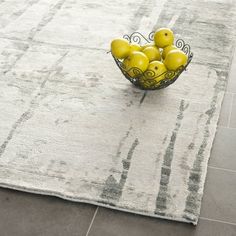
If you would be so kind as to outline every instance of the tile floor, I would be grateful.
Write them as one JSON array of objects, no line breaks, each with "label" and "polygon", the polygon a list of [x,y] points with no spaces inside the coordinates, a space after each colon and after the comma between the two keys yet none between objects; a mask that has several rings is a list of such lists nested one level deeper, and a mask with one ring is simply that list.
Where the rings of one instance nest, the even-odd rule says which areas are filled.
[{"label": "tile floor", "polygon": [[227,90],[224,101],[219,122],[218,131],[215,139],[209,164],[204,196],[203,199],[199,223],[197,227],[189,224],[174,222],[135,215],[107,209],[86,204],[80,204],[62,200],[58,198],[31,194],[4,189],[0,188],[0,236],[158,236],[192,236],[236,236],[236,52],[235,54],[231,68]]}]

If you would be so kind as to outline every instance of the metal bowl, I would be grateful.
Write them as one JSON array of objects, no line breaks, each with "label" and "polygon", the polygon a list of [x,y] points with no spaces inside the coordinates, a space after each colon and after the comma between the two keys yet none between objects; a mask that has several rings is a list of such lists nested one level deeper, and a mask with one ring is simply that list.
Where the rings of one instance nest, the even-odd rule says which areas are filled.
[{"label": "metal bowl", "polygon": [[[177,39],[175,43],[175,46],[179,49],[183,51],[188,57],[188,59],[186,65],[180,67],[176,70],[175,71],[171,71],[169,70],[162,74],[158,76],[156,76],[154,71],[150,70],[145,70],[147,71],[143,72],[138,68],[135,67],[128,70],[125,69],[122,60],[116,59],[113,55],[113,58],[115,61],[120,70],[125,77],[127,79],[133,84],[137,87],[143,90],[156,90],[166,88],[177,80],[182,72],[186,70],[193,57],[193,53],[191,51],[190,45],[185,43],[183,39]],[[141,45],[145,45],[145,44],[153,42],[153,40],[154,32],[151,32],[148,36],[148,37],[143,36],[140,32],[135,32],[130,35],[125,35],[122,37],[126,39],[131,43],[137,43]],[[164,74],[164,79],[158,80],[155,79],[159,77],[159,76],[163,76]],[[136,76],[132,77],[128,74],[131,72]]]}]

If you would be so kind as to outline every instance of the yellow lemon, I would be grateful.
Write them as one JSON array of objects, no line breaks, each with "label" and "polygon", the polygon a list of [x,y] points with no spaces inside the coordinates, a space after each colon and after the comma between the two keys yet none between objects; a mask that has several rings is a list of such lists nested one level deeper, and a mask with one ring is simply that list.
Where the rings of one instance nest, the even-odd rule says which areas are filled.
[{"label": "yellow lemon", "polygon": [[146,44],[142,46],[141,47],[142,52],[145,48],[152,46],[155,46],[155,44],[153,43],[148,43]]},{"label": "yellow lemon", "polygon": [[127,66],[128,74],[132,77],[136,77],[140,75],[140,74],[146,70],[149,64],[149,62],[148,58],[145,54],[141,52],[135,51],[130,54],[127,59],[124,60],[126,61],[125,63]]},{"label": "yellow lemon", "polygon": [[187,62],[188,57],[187,56],[184,52],[178,49],[177,50],[173,50],[171,51],[167,54],[165,59],[164,62],[165,65],[168,70],[176,70],[181,66],[185,65]]},{"label": "yellow lemon", "polygon": [[156,46],[151,46],[147,47],[142,51],[148,58],[150,62],[156,60],[161,60],[161,54],[159,50]]},{"label": "yellow lemon", "polygon": [[127,57],[129,55],[130,51],[130,45],[128,41],[128,40],[120,38],[116,39],[114,39],[111,43],[111,52],[114,57],[119,59],[123,59]]},{"label": "yellow lemon", "polygon": [[174,35],[172,31],[170,29],[166,28],[161,28],[157,30],[154,34],[154,39],[155,45],[159,48],[163,48],[167,46],[172,45],[174,41]]},{"label": "yellow lemon", "polygon": [[128,57],[124,59],[123,62],[123,67],[126,71],[127,70],[130,68],[129,65],[130,61],[130,57]]},{"label": "yellow lemon", "polygon": [[154,61],[149,64],[149,65],[143,76],[139,79],[139,82],[143,88],[147,88],[145,89],[151,88],[157,83],[165,78],[165,73],[166,75],[167,70],[165,66],[162,62],[158,61]]},{"label": "yellow lemon", "polygon": [[162,59],[164,60],[167,54],[172,50],[178,49],[177,48],[177,47],[173,45],[168,45],[170,46],[165,47],[162,52]]},{"label": "yellow lemon", "polygon": [[130,46],[130,53],[134,52],[135,51],[141,51],[141,46],[139,44],[135,43],[131,43]]},{"label": "yellow lemon", "polygon": [[147,72],[150,71],[154,73],[150,73],[150,76],[148,76],[148,72],[146,77],[151,79],[152,78],[156,81],[158,82],[163,79],[165,78],[165,73],[167,70],[163,62],[158,61],[154,61],[150,63],[147,69]]}]

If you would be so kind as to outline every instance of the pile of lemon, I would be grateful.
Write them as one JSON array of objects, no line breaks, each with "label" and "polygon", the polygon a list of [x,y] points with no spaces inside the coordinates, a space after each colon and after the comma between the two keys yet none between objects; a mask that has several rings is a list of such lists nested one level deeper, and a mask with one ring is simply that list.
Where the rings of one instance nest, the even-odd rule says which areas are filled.
[{"label": "pile of lemon", "polygon": [[[158,82],[164,79],[166,72],[170,70],[175,71],[180,67],[186,65],[188,58],[186,54],[175,46],[174,45],[174,34],[171,29],[165,28],[161,28],[154,32],[154,42],[142,46],[136,43],[131,43],[127,40],[122,38],[114,39],[111,43],[111,52],[114,57],[118,59],[122,60],[123,67],[128,74],[133,78],[137,77],[137,73],[131,68],[136,68],[144,74],[140,80],[140,82],[145,84],[145,80],[153,80],[153,82]],[[152,71],[153,73],[145,73],[145,71]]]}]

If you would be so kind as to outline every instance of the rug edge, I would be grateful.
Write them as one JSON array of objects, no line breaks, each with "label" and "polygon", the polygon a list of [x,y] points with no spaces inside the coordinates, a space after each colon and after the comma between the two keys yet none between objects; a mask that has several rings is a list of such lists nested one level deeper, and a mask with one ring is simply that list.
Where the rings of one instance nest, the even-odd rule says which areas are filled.
[{"label": "rug edge", "polygon": [[166,216],[161,216],[153,214],[150,214],[132,210],[127,209],[113,206],[95,201],[91,200],[86,200],[76,197],[72,197],[68,195],[65,195],[59,192],[54,191],[54,192],[46,190],[36,189],[31,188],[23,186],[15,186],[17,185],[2,183],[1,181],[0,186],[1,188],[15,190],[27,193],[37,194],[39,195],[57,197],[64,200],[81,203],[90,204],[98,207],[102,207],[110,209],[117,210],[123,212],[130,213],[143,216],[150,217],[158,219],[162,219],[166,220],[175,221],[182,223],[186,223],[191,224],[194,226],[196,226],[198,222],[198,218],[194,221],[190,221],[186,219],[182,218],[176,218],[174,219],[170,217]]}]

